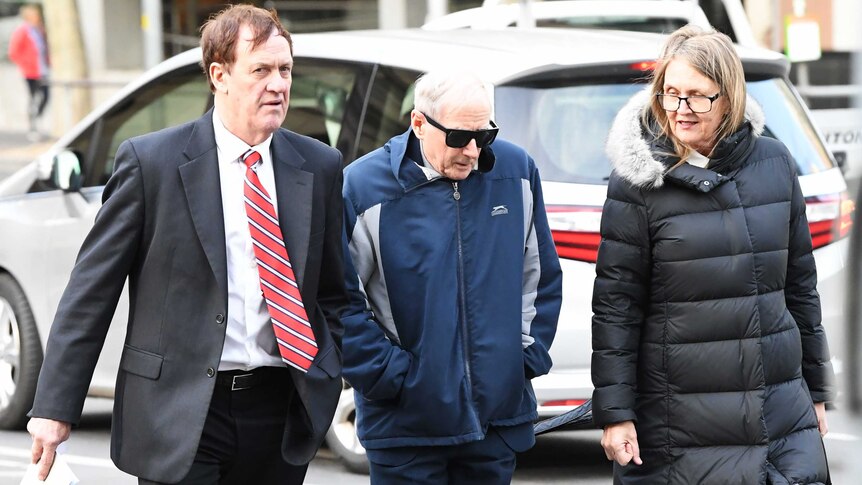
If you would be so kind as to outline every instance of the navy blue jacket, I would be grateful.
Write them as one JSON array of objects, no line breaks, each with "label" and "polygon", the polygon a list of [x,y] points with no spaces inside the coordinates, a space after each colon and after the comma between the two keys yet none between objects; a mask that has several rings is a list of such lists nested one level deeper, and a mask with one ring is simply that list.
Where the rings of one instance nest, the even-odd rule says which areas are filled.
[{"label": "navy blue jacket", "polygon": [[483,439],[489,426],[507,427],[532,422],[536,417],[536,402],[529,379],[547,373],[552,364],[548,351],[554,336],[561,303],[562,274],[544,210],[539,175],[534,162],[523,149],[501,140],[482,150],[478,170],[458,183],[437,175],[429,178],[418,165],[422,163],[417,141],[409,131],[347,167],[344,180],[346,243],[354,267],[347,267],[347,284],[354,297],[342,319],[344,326],[344,375],[357,392],[357,424],[360,441],[368,449],[408,446],[451,445]]}]

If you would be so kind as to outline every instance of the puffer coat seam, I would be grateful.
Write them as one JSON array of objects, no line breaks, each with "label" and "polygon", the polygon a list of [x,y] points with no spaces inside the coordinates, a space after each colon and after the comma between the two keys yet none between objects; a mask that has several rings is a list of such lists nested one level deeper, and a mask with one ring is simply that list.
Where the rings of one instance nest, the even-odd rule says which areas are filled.
[{"label": "puffer coat seam", "polygon": [[[755,241],[751,229],[748,210],[743,207],[743,220],[751,249],[752,259],[751,269],[755,287],[754,317],[756,325],[757,352],[756,358],[762,373],[759,383],[755,388],[745,392],[750,393],[759,389],[765,392],[766,386],[766,371],[763,358],[763,331],[761,315],[761,283],[756,264],[755,256],[759,253],[754,250]],[[763,434],[769,442],[769,432],[766,425],[764,408],[765,400],[759,399],[759,419],[762,436]],[[745,368],[743,364],[744,354],[742,347],[742,341],[740,338],[739,342],[740,362],[740,373]],[[744,399],[745,411],[744,415],[747,423],[750,415],[749,400]],[[732,177],[733,186],[741,206],[742,195],[739,191],[739,186]],[[759,161],[755,161],[749,165],[756,165]]]},{"label": "puffer coat seam", "polygon": [[728,209],[711,209],[704,211],[682,211],[678,213],[669,213],[668,215],[655,219],[655,222],[661,222],[683,215],[687,216],[692,215],[701,215],[715,213],[724,212]]},{"label": "puffer coat seam", "polygon": [[[808,257],[807,256],[806,254],[800,254],[796,257],[792,259],[788,259],[788,264],[791,262],[798,262],[800,259]],[[805,218],[807,219],[807,216],[804,212],[800,214],[791,222],[796,223],[798,223],[799,220]],[[784,291],[787,292],[787,290],[785,287]]]},{"label": "puffer coat seam", "polygon": [[[731,337],[722,339],[718,338],[713,338],[708,342],[731,342],[753,340],[760,340],[760,337]],[[678,346],[693,345],[699,345],[705,343],[700,341],[692,341],[688,342],[677,342],[672,345]],[[775,333],[780,333],[784,331],[783,330]]]},{"label": "puffer coat seam", "polygon": [[[670,380],[668,377],[668,352],[669,348],[668,341],[668,331],[669,315],[667,302],[663,302],[664,315],[664,319],[662,337],[662,370],[665,377],[665,406],[666,422],[670,422],[671,416],[670,406],[671,402],[671,397]],[[673,447],[671,431],[670,427],[666,427],[666,437],[664,455],[666,457],[671,456]],[[674,466],[675,461],[671,461],[671,465],[667,469],[665,480],[666,483],[670,483],[671,472]]]},{"label": "puffer coat seam", "polygon": [[[715,259],[719,259],[738,256],[762,254],[773,251],[758,252],[750,251],[742,251],[742,252],[730,254],[719,254],[714,256],[700,257],[694,257],[683,259],[665,260],[661,262],[674,263],[678,263],[700,261],[706,261]],[[671,303],[680,302],[686,302],[689,300],[676,301],[670,300],[666,300]],[[750,296],[749,294],[744,296]]]},{"label": "puffer coat seam", "polygon": [[[767,334],[763,335],[765,336],[763,337],[776,335],[787,332],[791,332],[795,329],[799,329],[795,325],[794,327],[790,327],[778,330],[774,332]],[[791,380],[793,379],[789,379],[787,381]]]}]

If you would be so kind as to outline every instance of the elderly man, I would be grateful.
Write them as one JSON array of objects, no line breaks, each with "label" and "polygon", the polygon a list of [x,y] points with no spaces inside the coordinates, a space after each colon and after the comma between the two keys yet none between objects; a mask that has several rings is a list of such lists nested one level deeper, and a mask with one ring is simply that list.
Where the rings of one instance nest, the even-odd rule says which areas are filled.
[{"label": "elderly man", "polygon": [[82,248],[52,327],[28,428],[33,436],[33,457],[44,477],[51,465],[57,445],[69,436],[71,425],[79,420],[86,391],[118,299],[128,276],[131,310],[117,383],[110,455],[119,468],[147,483],[218,484],[299,484],[329,425],[341,390],[339,311],[347,302],[342,275],[342,159],[336,149],[280,128],[287,112],[293,65],[291,39],[273,11],[237,4],[209,20],[202,29],[203,64],[215,99],[214,108],[194,122],[128,140],[119,147],[114,174],[105,187],[102,208]]},{"label": "elderly man", "polygon": [[515,453],[533,446],[532,421],[538,416],[530,379],[548,372],[552,364],[548,351],[555,333],[561,302],[561,271],[546,218],[537,168],[525,150],[496,138],[498,129],[491,119],[490,95],[480,78],[468,73],[441,72],[425,74],[417,81],[410,129],[346,168],[344,194],[347,245],[356,273],[348,269],[346,282],[352,295],[350,307],[343,315],[345,376],[356,390],[358,435],[369,456],[372,484],[509,483],[514,470]]}]

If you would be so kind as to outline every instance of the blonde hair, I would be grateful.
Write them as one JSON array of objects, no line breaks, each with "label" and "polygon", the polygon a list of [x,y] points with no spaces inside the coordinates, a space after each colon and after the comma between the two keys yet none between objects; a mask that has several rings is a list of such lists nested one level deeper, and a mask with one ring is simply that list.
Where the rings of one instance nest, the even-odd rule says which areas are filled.
[{"label": "blonde hair", "polygon": [[[732,42],[728,36],[714,30],[705,30],[695,25],[687,25],[672,33],[663,46],[651,79],[651,94],[658,94],[663,92],[666,70],[671,60],[678,59],[685,60],[697,71],[717,84],[721,96],[727,100],[727,109],[714,136],[715,143],[737,131],[744,121],[746,98],[746,85],[741,61],[735,51]],[[674,155],[680,157],[680,164],[687,160],[694,149],[685,145],[673,135],[667,113],[662,107],[658,97],[652,96],[651,101],[641,114],[644,124],[653,136],[664,136],[673,142]],[[659,132],[655,134],[653,125],[648,122],[650,118],[655,119]]]}]

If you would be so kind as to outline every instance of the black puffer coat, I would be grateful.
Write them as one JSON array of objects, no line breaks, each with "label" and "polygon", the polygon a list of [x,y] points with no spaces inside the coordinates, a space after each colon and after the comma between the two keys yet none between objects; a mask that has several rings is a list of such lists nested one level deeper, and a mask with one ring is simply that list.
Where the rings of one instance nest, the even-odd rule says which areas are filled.
[{"label": "black puffer coat", "polygon": [[644,465],[615,466],[615,484],[815,484],[828,482],[826,459],[812,403],[832,400],[832,370],[821,320],[815,265],[803,199],[793,158],[780,141],[759,136],[764,124],[761,109],[750,99],[743,128],[720,143],[708,170],[686,164],[668,171],[677,160],[658,155],[669,148],[646,143],[638,115],[649,95],[642,91],[620,112],[607,142],[614,168],[604,209],[593,301],[593,417],[599,426],[634,419]]}]

